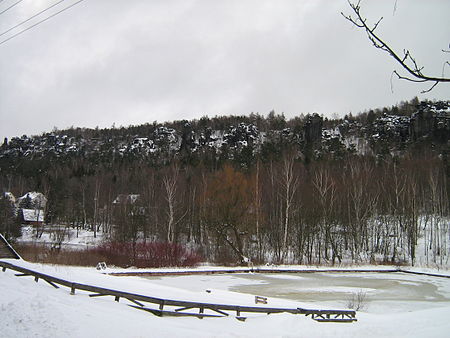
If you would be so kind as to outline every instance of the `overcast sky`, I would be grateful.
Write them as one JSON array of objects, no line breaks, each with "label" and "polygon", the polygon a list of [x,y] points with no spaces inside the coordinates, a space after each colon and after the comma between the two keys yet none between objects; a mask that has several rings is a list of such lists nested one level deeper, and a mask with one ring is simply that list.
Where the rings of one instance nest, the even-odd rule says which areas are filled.
[{"label": "overcast sky", "polygon": [[[346,0],[86,0],[0,46],[0,144],[5,137],[35,134],[68,127],[105,127],[194,118],[217,115],[282,112],[289,118],[299,114],[317,112],[326,116],[342,115],[390,105],[414,98],[450,99],[450,84],[441,84],[428,94],[419,94],[424,86],[394,79],[391,86],[391,71],[400,68],[388,55],[374,48],[367,39],[364,32],[355,28],[341,16],[340,11],[351,12]],[[373,22],[384,16],[378,32],[398,50],[409,49],[429,74],[440,76],[449,54],[441,53],[450,45],[450,0],[364,0],[361,11]],[[0,15],[0,33],[56,2],[58,0],[25,0]],[[43,15],[0,37],[0,42],[22,29],[77,1],[67,0]],[[0,4],[1,12],[17,0],[3,0]],[[446,77],[450,76],[450,67],[446,67]]]}]

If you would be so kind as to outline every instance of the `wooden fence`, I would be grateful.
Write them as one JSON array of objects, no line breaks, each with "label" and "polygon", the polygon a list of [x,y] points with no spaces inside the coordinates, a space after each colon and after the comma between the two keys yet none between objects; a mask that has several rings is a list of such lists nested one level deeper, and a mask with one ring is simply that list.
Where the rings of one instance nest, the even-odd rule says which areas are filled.
[{"label": "wooden fence", "polygon": [[419,275],[442,278],[450,278],[450,275],[432,273],[406,270],[400,268],[390,269],[337,269],[327,268],[318,270],[318,269],[275,269],[255,267],[256,268],[233,269],[207,270],[174,271],[176,270],[169,271],[160,271],[156,270],[152,271],[118,272],[108,272],[105,274],[116,276],[138,276],[145,277],[168,276],[195,275],[229,274],[244,273],[260,273],[264,274],[285,273],[343,273],[341,274],[350,273],[402,273]]},{"label": "wooden fence", "polygon": [[[70,289],[70,294],[74,295],[77,290],[92,292],[89,297],[112,296],[117,302],[122,298],[127,300],[134,304],[131,307],[147,311],[158,316],[187,316],[196,317],[201,319],[207,317],[222,317],[229,316],[235,313],[236,319],[244,321],[247,318],[241,314],[246,313],[263,313],[267,314],[278,313],[286,313],[306,315],[319,322],[352,322],[357,321],[355,311],[347,310],[320,310],[300,308],[281,308],[244,306],[224,304],[218,304],[167,299],[120,291],[69,281],[32,270],[8,262],[0,261],[0,266],[4,272],[8,269],[19,272],[15,276],[32,276],[37,283],[41,279],[56,288],[60,286],[64,286]],[[144,303],[156,305],[155,309],[147,306]],[[190,310],[198,310],[195,312],[190,312]]]},{"label": "wooden fence", "polygon": [[20,257],[18,254],[6,240],[2,235],[1,233],[0,236],[0,258],[7,258],[20,259]]}]

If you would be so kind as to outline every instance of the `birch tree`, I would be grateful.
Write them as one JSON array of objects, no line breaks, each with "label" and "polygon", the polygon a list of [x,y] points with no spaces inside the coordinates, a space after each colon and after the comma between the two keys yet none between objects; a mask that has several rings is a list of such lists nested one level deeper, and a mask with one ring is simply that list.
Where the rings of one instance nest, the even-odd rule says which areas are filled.
[{"label": "birch tree", "polygon": [[285,260],[288,253],[288,237],[292,215],[293,210],[294,198],[296,192],[299,184],[299,180],[298,176],[295,171],[294,167],[295,161],[295,157],[293,153],[284,156],[282,164],[281,180],[282,192],[283,196],[284,212],[283,233],[282,252],[282,261]]}]

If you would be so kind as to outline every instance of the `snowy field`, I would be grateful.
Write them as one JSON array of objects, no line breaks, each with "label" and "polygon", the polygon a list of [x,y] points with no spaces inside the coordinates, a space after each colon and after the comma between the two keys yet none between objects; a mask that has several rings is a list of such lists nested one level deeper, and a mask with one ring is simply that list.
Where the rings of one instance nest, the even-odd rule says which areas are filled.
[{"label": "snowy field", "polygon": [[36,239],[36,229],[32,226],[23,226],[22,228],[22,236],[17,239],[19,243],[28,244],[38,244],[51,246],[56,240],[54,235],[61,231],[64,231],[64,235],[62,245],[62,247],[69,249],[79,249],[81,250],[98,245],[104,240],[104,235],[101,231],[95,234],[91,231],[80,229],[77,232],[77,229],[54,226],[45,226],[45,229],[40,237]]},{"label": "snowy field", "polygon": [[211,337],[448,337],[450,329],[450,279],[397,273],[334,273],[266,274],[202,275],[170,277],[120,277],[104,275],[93,268],[86,268],[35,264],[14,260],[4,260],[15,264],[72,281],[164,298],[254,306],[254,295],[268,296],[268,306],[279,307],[345,308],[348,296],[361,290],[367,294],[367,308],[357,313],[358,322],[352,323],[318,323],[302,315],[281,314],[261,315],[253,314],[244,323],[232,317],[203,319],[170,317],[158,317],[129,307],[127,301],[114,302],[112,297],[89,298],[88,293],[78,291],[72,296],[67,288],[55,289],[43,281],[35,283],[32,277],[15,277],[13,271],[0,272],[0,337]]}]

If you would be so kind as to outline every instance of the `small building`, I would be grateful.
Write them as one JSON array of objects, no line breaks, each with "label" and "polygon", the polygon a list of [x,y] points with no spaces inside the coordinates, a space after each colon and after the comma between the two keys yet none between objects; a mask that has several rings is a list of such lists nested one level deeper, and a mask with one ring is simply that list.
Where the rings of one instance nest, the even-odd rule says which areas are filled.
[{"label": "small building", "polygon": [[42,225],[44,222],[44,210],[40,209],[27,209],[23,208],[19,210],[19,216],[22,224],[31,225]]}]

